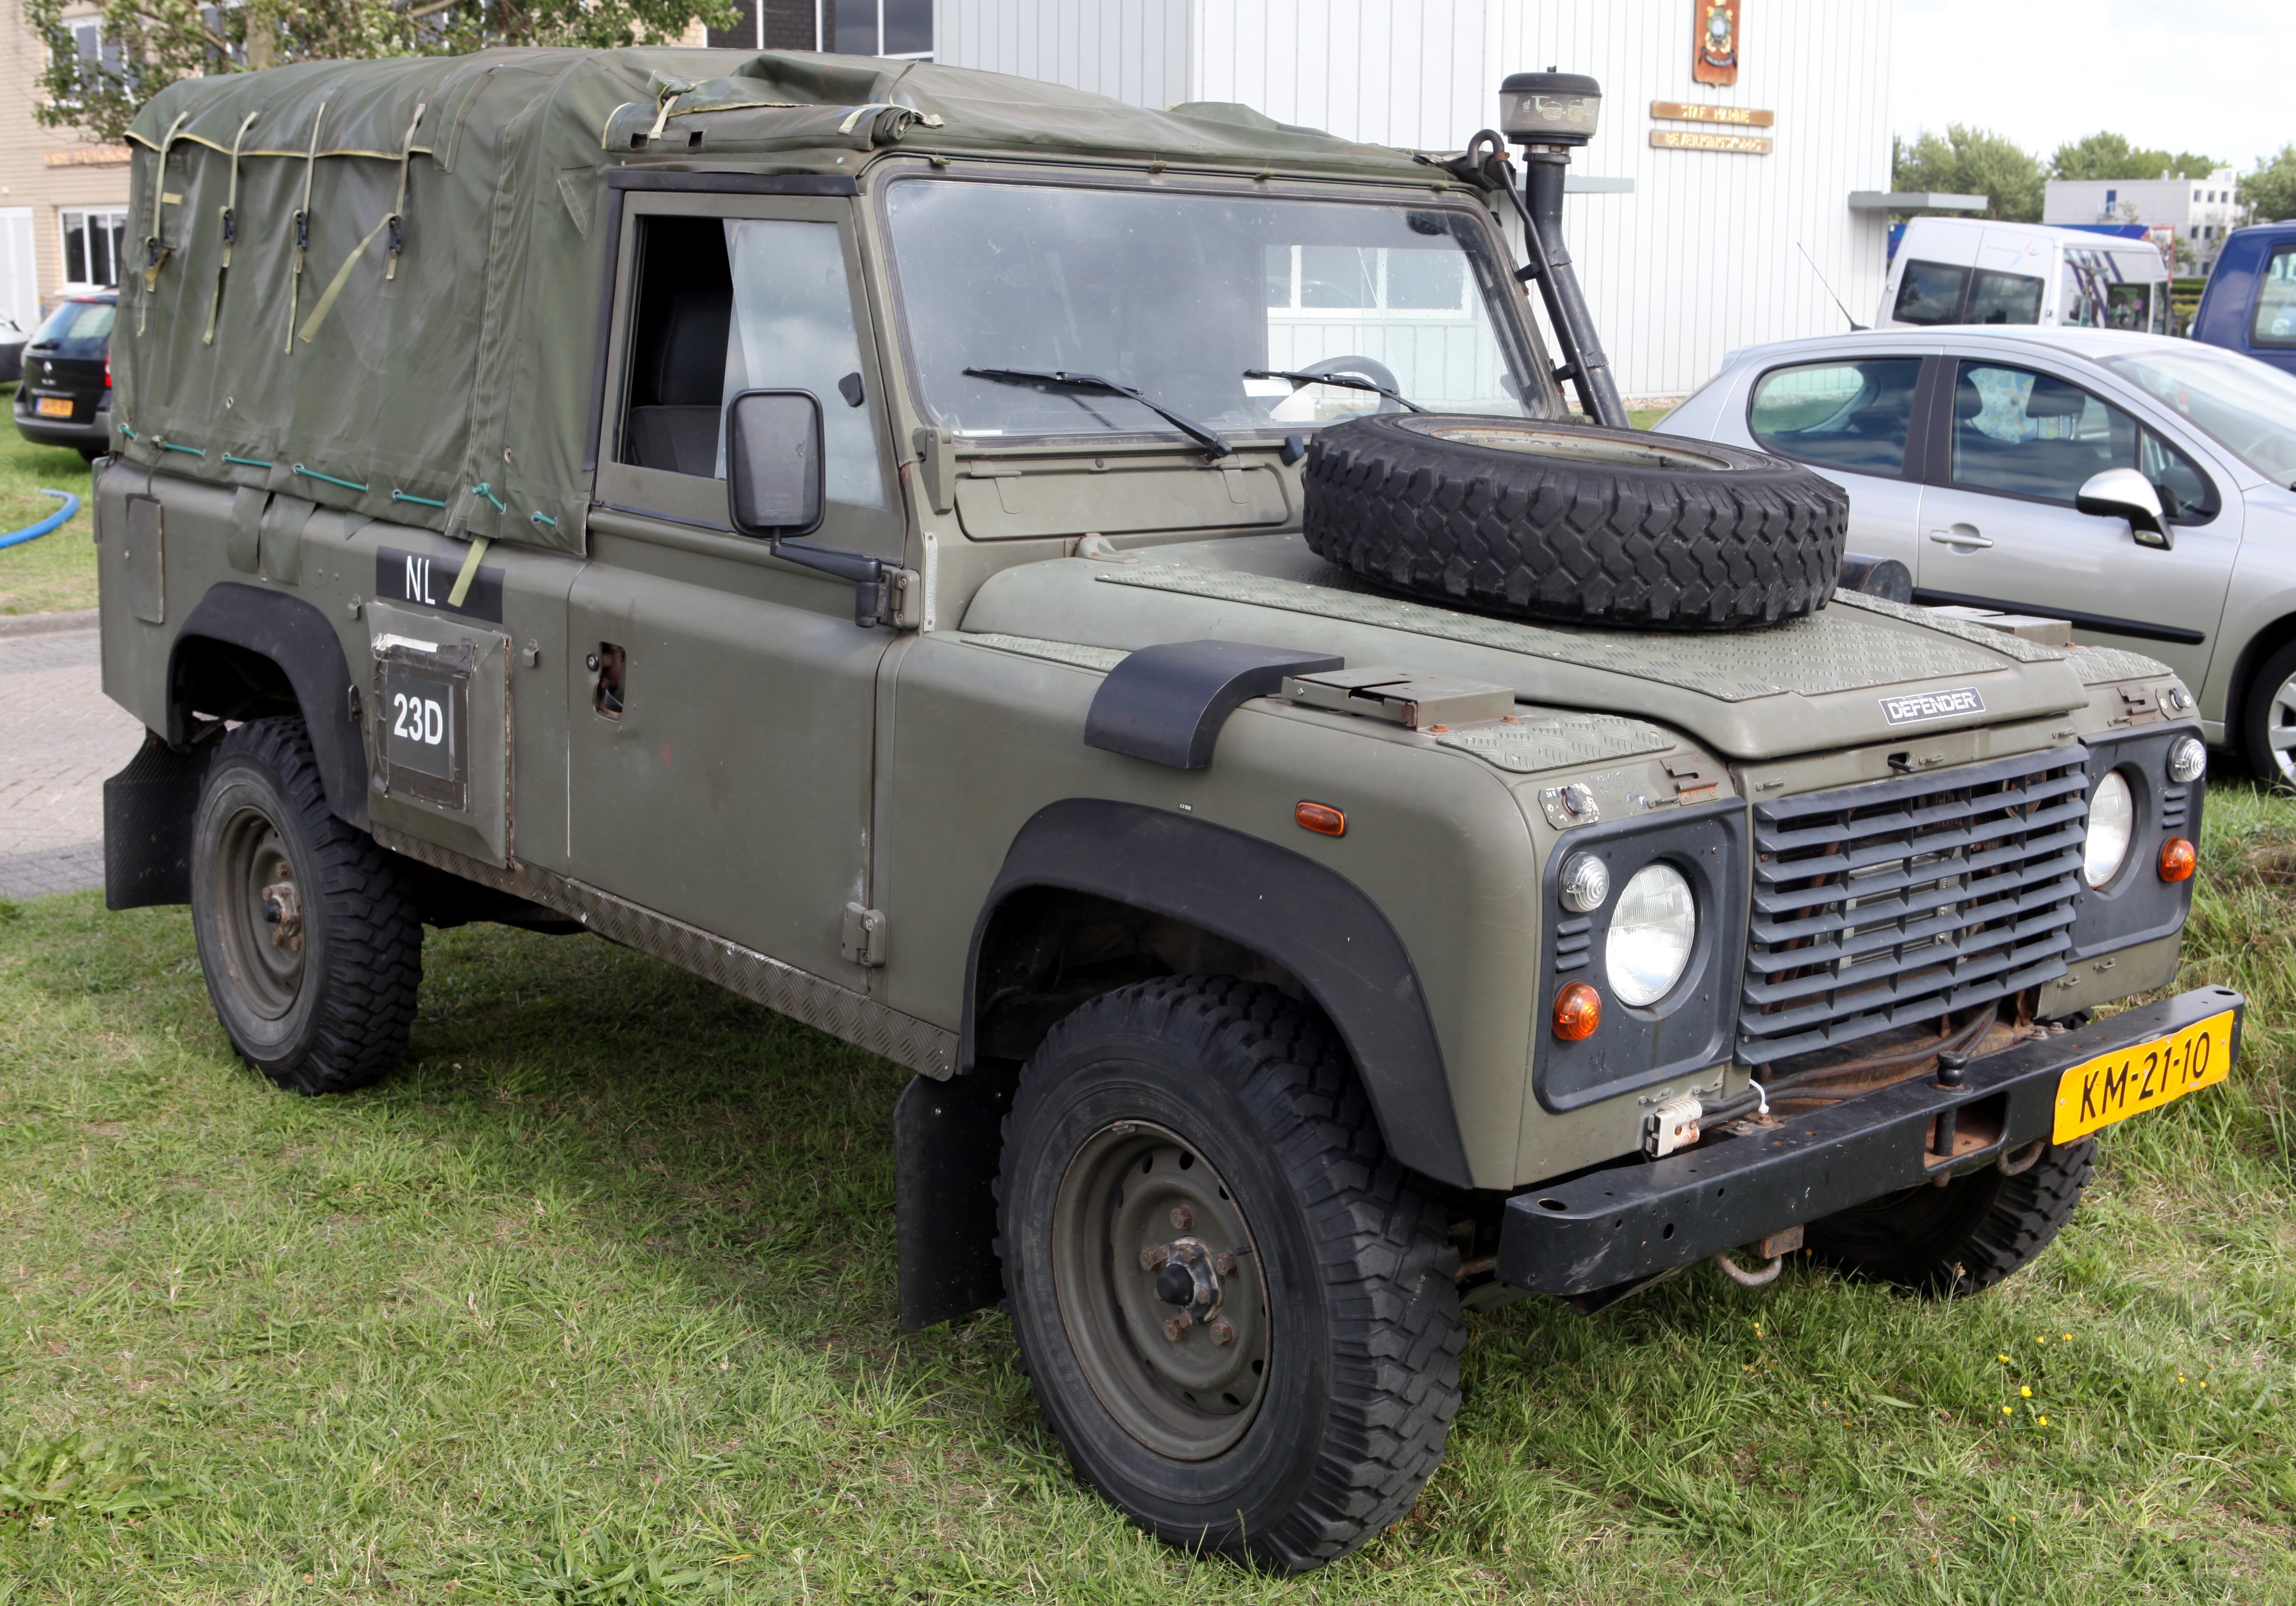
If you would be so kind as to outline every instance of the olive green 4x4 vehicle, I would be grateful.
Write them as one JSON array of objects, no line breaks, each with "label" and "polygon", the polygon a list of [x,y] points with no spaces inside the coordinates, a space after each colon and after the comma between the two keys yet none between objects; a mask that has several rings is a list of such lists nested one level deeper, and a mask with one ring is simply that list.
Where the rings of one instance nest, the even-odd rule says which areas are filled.
[{"label": "olive green 4x4 vehicle", "polygon": [[1410,1509],[1457,1409],[1464,1312],[1538,1293],[1594,1307],[1707,1263],[1759,1282],[1794,1251],[1927,1292],[1980,1290],[2039,1253],[2077,1203],[2098,1128],[2226,1076],[2243,1002],[2212,987],[2092,1018],[2174,977],[2206,766],[2188,692],[2157,662],[1844,591],[1841,494],[1761,454],[1571,422],[1525,286],[1540,290],[1567,378],[1598,420],[1617,410],[1554,225],[1575,83],[1541,78],[1521,187],[1489,139],[1443,161],[1349,143],[1223,104],[1155,111],[933,64],[729,52],[513,52],[290,68],[172,85],[135,125],[134,271],[119,306],[111,455],[97,471],[105,688],[151,734],[105,793],[109,902],[190,904],[213,1003],[236,1051],[285,1088],[331,1094],[385,1075],[409,1037],[424,925],[486,920],[604,938],[685,967],[916,1072],[896,1112],[901,1319],[921,1326],[1003,1300],[1045,1410],[1082,1477],[1154,1534],[1286,1569],[1338,1557]]}]

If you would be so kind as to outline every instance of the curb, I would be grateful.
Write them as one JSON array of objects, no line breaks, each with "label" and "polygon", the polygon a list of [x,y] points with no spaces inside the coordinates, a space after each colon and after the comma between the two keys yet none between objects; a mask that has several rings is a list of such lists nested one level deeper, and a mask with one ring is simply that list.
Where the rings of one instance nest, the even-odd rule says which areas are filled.
[{"label": "curb", "polygon": [[0,639],[95,629],[99,625],[99,609],[0,617]]}]

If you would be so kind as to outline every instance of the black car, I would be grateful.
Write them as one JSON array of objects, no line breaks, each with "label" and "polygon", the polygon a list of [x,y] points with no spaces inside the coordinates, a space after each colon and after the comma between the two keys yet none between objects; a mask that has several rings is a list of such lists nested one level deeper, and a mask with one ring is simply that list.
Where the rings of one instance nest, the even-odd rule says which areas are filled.
[{"label": "black car", "polygon": [[111,390],[109,343],[117,311],[117,291],[106,290],[76,295],[59,304],[25,348],[14,411],[19,433],[32,443],[72,447],[91,461],[109,449]]}]

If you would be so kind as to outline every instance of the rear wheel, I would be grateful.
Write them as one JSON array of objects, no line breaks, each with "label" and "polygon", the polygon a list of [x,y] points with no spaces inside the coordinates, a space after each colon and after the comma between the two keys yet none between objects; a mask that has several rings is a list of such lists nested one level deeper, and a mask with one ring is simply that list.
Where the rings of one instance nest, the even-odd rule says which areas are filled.
[{"label": "rear wheel", "polygon": [[1283,1570],[1308,1569],[1346,1553],[1406,1513],[1437,1464],[1458,1401],[1457,1357],[1464,1340],[1455,1283],[1456,1250],[1383,1150],[1366,1100],[1328,1028],[1274,989],[1226,979],[1168,978],[1103,996],[1061,1022],[1026,1067],[1007,1128],[1000,1191],[1000,1250],[1017,1336],[1045,1413],[1084,1479],[1160,1538]]},{"label": "rear wheel", "polygon": [[300,718],[269,718],[244,724],[225,735],[206,774],[193,829],[192,899],[199,955],[217,1013],[237,1053],[281,1086],[310,1094],[342,1091],[372,1082],[392,1068],[406,1045],[419,985],[422,930],[409,888],[390,855],[328,810],[308,735]]},{"label": "rear wheel", "polygon": [[2243,755],[2256,778],[2266,784],[2296,789],[2296,642],[2277,650],[2257,672],[2243,713],[2240,734]]},{"label": "rear wheel", "polygon": [[1806,1240],[1814,1255],[1842,1269],[1933,1295],[1969,1295],[1990,1287],[2031,1261],[2051,1242],[2072,1214],[2093,1171],[2095,1140],[2085,1139],[2060,1147],[2046,1147],[2027,1168],[2012,1176],[1995,1166],[1954,1179],[1943,1187],[1923,1185],[1878,1199],[1810,1225]]}]

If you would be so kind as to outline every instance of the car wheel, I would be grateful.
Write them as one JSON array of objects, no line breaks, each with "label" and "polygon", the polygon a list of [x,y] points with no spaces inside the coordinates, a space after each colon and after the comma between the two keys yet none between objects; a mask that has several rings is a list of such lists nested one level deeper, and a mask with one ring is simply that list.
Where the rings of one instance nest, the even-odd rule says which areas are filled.
[{"label": "car wheel", "polygon": [[198,953],[215,1011],[237,1053],[282,1086],[313,1094],[348,1090],[373,1081],[391,1069],[407,1044],[420,981],[422,929],[411,891],[391,856],[329,812],[307,729],[300,718],[267,718],[242,725],[224,736],[206,773],[193,828],[191,892]]},{"label": "car wheel", "polygon": [[1274,989],[1228,979],[1171,977],[1103,995],[1059,1023],[1025,1069],[1007,1127],[999,1190],[1000,1253],[1019,1345],[1045,1413],[1080,1477],[1160,1539],[1280,1570],[1300,1570],[1342,1556],[1407,1512],[1437,1463],[1459,1400],[1456,1258],[1439,1213],[1421,1200],[1384,1151],[1367,1101],[1327,1026]]},{"label": "car wheel", "polygon": [[1942,1187],[1926,1184],[1900,1191],[1814,1223],[1808,1229],[1807,1244],[1815,1257],[1842,1270],[1931,1295],[1965,1296],[1989,1288],[2031,1261],[2051,1242],[2075,1209],[2094,1168],[2095,1140],[2084,1139],[2061,1147],[2045,1145],[2013,1176],[1994,1165],[1954,1179]]},{"label": "car wheel", "polygon": [[2251,684],[2242,716],[2241,738],[2243,756],[2259,782],[2296,790],[2296,643],[2290,643],[2271,655],[2259,670]]}]

